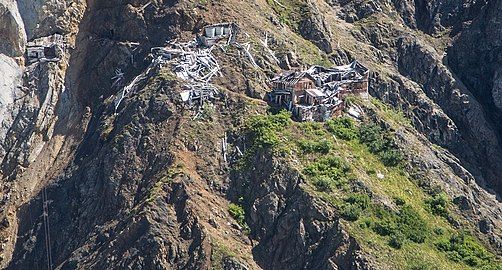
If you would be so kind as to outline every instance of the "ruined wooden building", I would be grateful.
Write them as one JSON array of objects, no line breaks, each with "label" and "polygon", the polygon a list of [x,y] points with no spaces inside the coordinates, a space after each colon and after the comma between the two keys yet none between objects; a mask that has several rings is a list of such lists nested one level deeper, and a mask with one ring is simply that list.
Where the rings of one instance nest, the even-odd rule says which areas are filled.
[{"label": "ruined wooden building", "polygon": [[348,65],[329,68],[318,66],[313,66],[307,70],[299,71],[291,71],[280,74],[271,80],[272,92],[269,93],[269,100],[271,103],[285,108],[292,112],[293,116],[300,121],[325,121],[340,114],[344,108],[345,104],[345,97],[350,94],[354,94],[366,98],[368,97],[368,80],[369,70],[357,61],[355,61]]},{"label": "ruined wooden building", "polygon": [[29,64],[34,63],[40,61],[52,62],[56,62],[60,60],[62,54],[64,49],[65,43],[64,37],[57,34],[51,35],[53,36],[44,37],[28,42],[26,48],[26,57]]}]

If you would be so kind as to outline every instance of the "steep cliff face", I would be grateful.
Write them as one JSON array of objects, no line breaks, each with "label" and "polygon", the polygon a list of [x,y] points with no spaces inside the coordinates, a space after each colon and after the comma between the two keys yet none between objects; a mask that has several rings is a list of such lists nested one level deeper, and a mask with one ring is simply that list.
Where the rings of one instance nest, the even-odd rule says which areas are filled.
[{"label": "steep cliff face", "polygon": [[479,16],[479,12],[487,3],[487,1],[421,1],[408,1],[392,1],[397,10],[401,15],[404,21],[409,27],[419,29],[429,34],[439,35],[444,31],[450,29],[454,32],[460,31],[463,27],[463,23],[471,20]]},{"label": "steep cliff face", "polygon": [[[385,239],[359,227],[370,226],[344,219],[339,200],[352,192],[369,194],[373,207],[400,211],[394,196],[405,196],[425,220],[451,232],[467,230],[489,250],[500,253],[502,229],[500,205],[494,193],[501,192],[502,158],[499,119],[502,72],[499,68],[501,1],[306,1],[160,1],[134,0],[126,1],[0,0],[0,178],[2,182],[0,224],[0,268],[29,269],[43,266],[49,269],[360,269],[389,269],[410,262],[405,249],[378,249]],[[263,115],[268,108],[263,101],[267,79],[280,69],[312,64],[345,64],[357,58],[371,69],[370,94],[401,111],[412,123],[395,122],[388,112],[368,103],[365,119],[395,130],[396,143],[404,154],[404,169],[396,183],[375,183],[370,169],[359,171],[346,189],[319,193],[305,177],[301,166],[302,155],[295,150],[290,158],[248,148],[241,130],[246,130],[252,115]],[[257,68],[240,49],[229,46],[215,47],[213,51],[222,67],[222,75],[215,79],[222,99],[198,112],[189,109],[178,96],[184,84],[166,67],[148,71],[151,47],[164,46],[169,39],[190,40],[205,24],[232,21],[240,25],[239,43],[249,43]],[[24,56],[27,42],[57,34],[64,35],[68,46],[59,62],[26,62]],[[455,269],[469,269],[472,265],[448,260],[430,239],[422,243],[406,243],[430,253],[411,256],[414,261],[426,256]],[[435,187],[443,191],[450,202],[448,219],[421,212]],[[136,89],[115,109],[113,102],[120,89],[111,86],[117,69],[123,71],[125,83]],[[358,153],[359,146],[334,140],[340,155],[359,165]],[[376,162],[379,169],[387,175],[400,174]],[[228,209],[237,205],[243,209],[241,217]],[[396,255],[396,264],[382,253]],[[238,167],[246,158],[248,167]]]},{"label": "steep cliff face", "polygon": [[[466,87],[463,82],[462,78],[458,78],[455,69],[451,71],[448,64],[457,61],[452,59],[480,59],[472,55],[468,57],[458,57],[454,52],[451,56],[444,51],[447,40],[445,36],[431,42],[419,35],[413,34],[392,22],[392,18],[384,16],[376,22],[368,21],[361,21],[362,33],[356,33],[356,38],[362,42],[369,43],[378,48],[378,59],[396,67],[392,74],[386,75],[375,72],[375,82],[371,87],[374,95],[387,100],[400,107],[412,118],[418,130],[427,130],[426,135],[435,143],[446,147],[461,159],[466,167],[475,175],[478,183],[499,193],[499,180],[501,154],[498,132],[498,126],[487,112],[486,102],[476,94],[476,88]],[[475,7],[470,7],[468,3],[463,3],[464,7],[455,11],[447,9],[441,12],[443,5],[439,5],[438,11],[441,16],[451,16],[450,23],[445,22],[445,26],[464,23],[473,16],[490,9],[488,6],[479,7],[479,1]],[[406,22],[406,13],[401,12],[402,17]],[[448,51],[455,51],[456,43]],[[455,35],[452,28],[450,34]],[[424,93],[428,98],[423,97]]]},{"label": "steep cliff face", "polygon": [[244,204],[248,203],[249,222],[252,239],[256,239],[258,243],[254,248],[254,258],[263,269],[282,269],[286,268],[305,269],[372,269],[371,264],[355,239],[349,235],[345,226],[333,208],[326,202],[304,190],[305,181],[297,170],[282,159],[271,159],[269,152],[258,152],[253,158],[247,161],[250,167],[235,176],[230,194],[239,194],[245,199]]},{"label": "steep cliff face", "polygon": [[18,10],[15,1],[3,0],[5,1],[0,2],[0,11],[1,17],[0,22],[0,34],[4,40],[0,46],[0,53],[4,54],[8,56],[21,56],[23,53],[24,47],[26,40],[26,35],[24,31],[24,24],[21,18]]},{"label": "steep cliff face", "polygon": [[[449,63],[453,70],[459,77],[482,105],[484,114],[488,119],[496,132],[496,136],[500,138],[501,130],[499,118],[501,114],[500,99],[500,72],[501,57],[500,50],[501,46],[500,39],[502,32],[501,28],[502,24],[500,13],[502,6],[501,1],[490,1],[482,11],[478,17],[474,19],[456,39],[448,51],[449,57]],[[494,156],[489,146],[485,149],[488,157]],[[494,185],[500,190],[500,181],[494,183]]]}]

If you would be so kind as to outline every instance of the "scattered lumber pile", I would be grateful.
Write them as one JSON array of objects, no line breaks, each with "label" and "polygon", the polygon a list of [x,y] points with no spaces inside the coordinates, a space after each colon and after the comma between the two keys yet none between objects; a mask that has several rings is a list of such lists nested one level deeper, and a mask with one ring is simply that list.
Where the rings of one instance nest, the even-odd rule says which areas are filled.
[{"label": "scattered lumber pile", "polygon": [[235,23],[222,23],[204,27],[202,35],[195,37],[191,42],[182,42],[172,41],[165,47],[161,47],[153,48],[151,52],[155,57],[156,61],[162,65],[169,64],[176,76],[185,81],[184,90],[181,94],[181,99],[192,107],[194,106],[201,107],[206,101],[216,99],[219,95],[219,91],[211,82],[214,77],[221,74],[221,69],[216,58],[212,53],[213,48],[220,43],[224,43],[228,45],[237,44],[236,39],[238,28]]},{"label": "scattered lumber pile", "polygon": [[213,46],[208,47],[201,46],[196,40],[186,43],[171,42],[166,48],[156,48],[152,49],[152,53],[156,55],[157,61],[163,64],[169,64],[173,72],[179,78],[185,81],[184,90],[181,94],[182,100],[191,106],[201,106],[205,101],[214,99],[218,96],[218,92],[215,86],[210,83],[215,76],[220,74],[220,67],[216,58],[212,53]]},{"label": "scattered lumber pile", "polygon": [[[221,75],[221,68],[216,58],[212,52],[215,47],[219,46],[224,49],[223,45],[234,46],[243,52],[249,60],[253,67],[258,68],[254,58],[250,50],[252,45],[249,43],[239,44],[237,41],[237,36],[239,29],[235,23],[218,23],[220,24],[209,25],[204,27],[201,35],[196,35],[193,40],[186,42],[171,41],[164,47],[155,47],[151,49],[151,54],[153,58],[152,62],[146,71],[136,77],[128,84],[124,86],[124,74],[121,70],[117,70],[112,78],[112,88],[116,88],[119,92],[115,98],[115,110],[117,110],[122,100],[133,93],[137,87],[136,84],[144,79],[146,75],[152,72],[152,70],[157,72],[164,67],[169,66],[174,74],[179,78],[184,81],[184,90],[180,93],[182,101],[192,107],[201,108],[206,101],[217,99],[220,95],[216,86],[211,83],[215,76]],[[267,37],[264,42],[265,46],[269,53],[275,57],[267,45]]]}]

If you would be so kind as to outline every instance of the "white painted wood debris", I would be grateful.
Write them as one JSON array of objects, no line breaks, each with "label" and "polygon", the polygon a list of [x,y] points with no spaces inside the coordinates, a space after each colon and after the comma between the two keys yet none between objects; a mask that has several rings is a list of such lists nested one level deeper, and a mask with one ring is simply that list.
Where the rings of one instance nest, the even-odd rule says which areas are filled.
[{"label": "white painted wood debris", "polygon": [[[152,63],[145,72],[137,76],[117,94],[114,103],[117,111],[122,100],[135,91],[135,85],[153,70],[157,71],[166,66],[170,66],[172,71],[179,78],[185,81],[184,90],[180,94],[181,100],[191,106],[196,106],[200,108],[207,100],[212,100],[219,97],[219,91],[211,82],[215,77],[221,75],[221,68],[216,58],[212,52],[213,48],[223,43],[235,46],[244,52],[251,63],[254,67],[259,68],[250,50],[252,45],[249,43],[239,44],[236,40],[239,29],[235,23],[221,23],[219,24],[209,25],[204,28],[201,36],[197,36],[192,40],[188,42],[179,42],[175,40],[170,41],[166,47],[155,47],[150,50],[153,57]],[[112,78],[113,81],[112,88],[121,88],[124,78],[124,74],[121,70],[117,70]],[[278,61],[273,52],[268,47],[268,36],[266,36],[263,44],[267,49],[273,58]]]}]

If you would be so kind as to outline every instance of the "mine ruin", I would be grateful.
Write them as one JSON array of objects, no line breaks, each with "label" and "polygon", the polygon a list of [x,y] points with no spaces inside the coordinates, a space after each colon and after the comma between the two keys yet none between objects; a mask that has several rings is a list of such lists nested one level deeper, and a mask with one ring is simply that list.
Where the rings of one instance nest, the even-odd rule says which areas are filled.
[{"label": "mine ruin", "polygon": [[313,66],[306,70],[299,70],[289,71],[279,74],[271,80],[271,86],[272,90],[268,95],[268,100],[273,106],[285,108],[291,112],[296,120],[301,121],[325,121],[333,117],[340,115],[345,107],[345,97],[350,94],[359,96],[365,99],[368,99],[368,80],[369,70],[357,61],[347,65],[328,68],[320,66]]},{"label": "mine ruin", "polygon": [[32,41],[28,42],[26,48],[26,57],[27,61],[31,64],[37,62],[56,62],[60,61],[61,56],[65,47],[66,41],[65,43],[64,37],[58,34],[54,34],[54,35],[37,39]]}]

